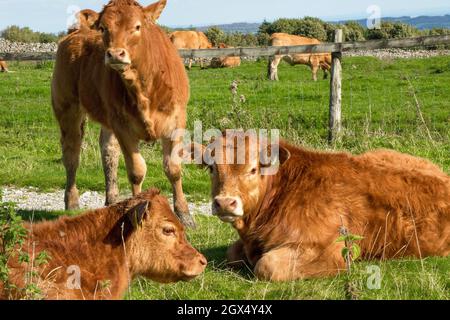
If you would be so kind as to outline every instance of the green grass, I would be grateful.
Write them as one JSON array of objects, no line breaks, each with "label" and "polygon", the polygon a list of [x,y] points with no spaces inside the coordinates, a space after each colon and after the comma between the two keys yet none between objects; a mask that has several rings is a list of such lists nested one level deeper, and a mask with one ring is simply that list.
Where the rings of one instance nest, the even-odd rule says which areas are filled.
[{"label": "green grass", "polygon": [[[330,278],[309,280],[302,280],[285,283],[273,283],[255,280],[250,270],[244,270],[237,272],[227,268],[224,259],[227,246],[236,240],[235,233],[230,226],[218,223],[217,218],[205,217],[197,217],[199,227],[197,231],[191,231],[189,237],[192,242],[208,259],[209,263],[206,271],[203,275],[191,282],[163,285],[142,279],[136,280],[127,298],[132,299],[342,299],[346,299],[345,284],[347,279],[345,275]],[[358,298],[363,299],[450,299],[450,259],[428,258],[423,261],[423,269],[420,260],[407,260],[383,262],[377,261],[357,263],[350,279],[355,283]],[[367,273],[367,267],[375,265],[380,268],[382,277],[380,289],[374,290],[368,289],[367,284],[370,274]]]},{"label": "green grass", "polygon": [[[428,158],[450,173],[450,56],[425,59],[381,61],[374,58],[344,58],[343,113],[344,137],[332,149],[358,153],[377,148],[390,148]],[[195,67],[190,73],[192,97],[188,108],[188,126],[192,129],[195,120],[202,120],[204,129],[232,127],[259,128],[279,128],[283,137],[293,142],[320,149],[331,149],[326,143],[328,114],[329,81],[311,82],[308,68],[280,65],[280,82],[270,82],[265,79],[266,67],[265,62],[243,63],[241,68],[224,70],[201,70]],[[0,74],[0,185],[33,186],[45,190],[64,188],[65,176],[61,160],[58,129],[52,114],[50,103],[50,82],[53,63],[12,63],[10,67],[16,73]],[[344,286],[346,279],[343,275],[333,278],[291,282],[282,284],[255,281],[250,271],[235,272],[227,269],[224,262],[226,248],[238,237],[231,227],[221,223],[216,218],[198,217],[200,229],[188,232],[191,242],[208,257],[210,263],[205,274],[192,282],[169,285],[160,285],[141,279],[134,282],[128,299],[345,299]],[[384,262],[365,262],[356,264],[352,279],[356,283],[360,299],[450,299],[450,258],[428,258],[423,261],[407,260]],[[99,150],[97,146],[99,127],[89,122],[78,177],[78,185],[81,190],[104,190]],[[156,186],[169,195],[170,187],[162,170],[161,147],[158,143],[153,147],[142,145],[143,153],[149,167],[145,187]],[[191,200],[208,199],[210,185],[207,173],[191,165],[184,169],[184,189]],[[365,268],[370,265],[379,265],[383,279],[380,290],[368,290],[366,284],[368,276]],[[232,112],[232,100],[229,87],[233,80],[239,80],[239,95],[245,95],[247,101],[241,105],[238,114]],[[128,187],[123,160],[120,167],[120,187],[125,191]],[[416,93],[427,127],[420,122],[412,92]],[[61,213],[42,212],[35,215],[52,218]],[[432,139],[428,137],[426,127],[430,130]],[[31,213],[23,212],[24,216],[29,217]]]}]

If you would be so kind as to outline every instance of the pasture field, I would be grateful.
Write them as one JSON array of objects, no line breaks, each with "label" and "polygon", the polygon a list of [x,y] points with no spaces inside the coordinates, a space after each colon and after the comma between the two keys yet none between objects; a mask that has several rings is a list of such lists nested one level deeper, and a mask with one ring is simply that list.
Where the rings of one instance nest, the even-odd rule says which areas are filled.
[{"label": "pasture field", "polygon": [[[310,81],[311,73],[307,67],[280,65],[280,82],[269,82],[266,78],[266,61],[246,62],[240,68],[221,70],[194,68],[190,73],[192,98],[188,108],[188,125],[191,130],[196,120],[201,120],[204,130],[211,128],[276,128],[281,130],[282,137],[297,144],[327,150],[342,150],[358,153],[378,148],[390,148],[430,159],[450,173],[450,56],[423,59],[397,60],[382,61],[365,57],[343,58],[343,121],[344,133],[342,139],[331,147],[326,144],[328,117],[329,82],[320,80],[316,83]],[[10,63],[10,69],[16,73],[0,74],[0,186],[32,186],[44,191],[64,188],[65,174],[61,161],[58,128],[52,114],[50,102],[50,84],[53,62],[39,63]],[[210,262],[205,274],[192,282],[169,285],[160,285],[141,279],[135,281],[126,298],[135,299],[346,299],[345,285],[349,280],[345,274],[334,278],[291,282],[282,284],[255,281],[250,271],[235,272],[227,269],[224,262],[226,247],[238,238],[231,227],[220,222],[214,217],[197,216],[199,228],[188,233],[191,243],[206,255]],[[423,261],[405,260],[382,262],[358,262],[350,278],[355,287],[355,294],[362,299],[450,299],[450,258],[428,258]],[[99,126],[88,122],[80,167],[78,174],[79,191],[105,189],[98,142]],[[144,187],[156,186],[169,195],[170,186],[162,170],[161,146],[141,146],[149,168]],[[209,194],[209,178],[207,172],[194,166],[186,166],[184,172],[184,189],[190,201],[207,201]],[[379,266],[382,276],[381,289],[367,289],[367,281],[371,280],[366,267]],[[119,182],[122,192],[129,192],[123,161],[121,161]],[[238,81],[238,97],[245,96],[240,102],[234,101],[229,88],[233,80]],[[62,212],[36,212],[35,217],[56,218]],[[21,212],[26,218],[31,212]]]}]

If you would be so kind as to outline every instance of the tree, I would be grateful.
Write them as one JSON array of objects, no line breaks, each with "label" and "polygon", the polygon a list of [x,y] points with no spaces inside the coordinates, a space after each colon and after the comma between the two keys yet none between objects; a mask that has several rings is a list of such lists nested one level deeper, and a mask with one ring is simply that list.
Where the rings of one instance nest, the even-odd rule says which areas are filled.
[{"label": "tree", "polygon": [[225,36],[226,36],[225,32],[218,27],[215,26],[208,29],[205,33],[205,34],[213,45],[217,47],[220,43],[225,42]]},{"label": "tree", "polygon": [[365,30],[363,26],[357,22],[355,21],[350,21],[345,23],[346,31],[345,40],[348,41],[364,41],[365,39]]},{"label": "tree", "polygon": [[407,24],[396,22],[382,22],[380,29],[368,29],[366,32],[366,37],[368,40],[375,39],[385,39],[400,38],[413,37],[421,34],[420,33],[419,30],[412,26]]},{"label": "tree", "polygon": [[27,27],[21,28],[17,26],[8,26],[2,33],[2,37],[6,39],[7,40],[14,42],[23,42],[28,43],[35,42],[39,42],[39,35],[38,33],[34,33],[31,29]]},{"label": "tree", "polygon": [[327,41],[327,34],[324,26],[324,22],[317,18],[307,17],[300,20],[296,23],[297,25],[295,30],[293,34],[317,39],[321,41]]}]

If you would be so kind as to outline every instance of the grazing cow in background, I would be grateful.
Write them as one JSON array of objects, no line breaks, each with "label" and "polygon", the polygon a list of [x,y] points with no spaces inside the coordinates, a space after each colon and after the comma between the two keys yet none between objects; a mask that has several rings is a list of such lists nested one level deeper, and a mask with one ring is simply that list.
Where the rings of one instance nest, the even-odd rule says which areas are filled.
[{"label": "grazing cow in background", "polygon": [[[171,41],[178,50],[183,49],[210,49],[214,47],[210,42],[207,37],[203,32],[195,31],[175,31],[169,35]],[[190,70],[192,67],[193,60],[189,59],[188,69]],[[204,59],[200,59],[201,69],[204,65]]]},{"label": "grazing cow in background", "polygon": [[[224,57],[214,58],[211,60],[210,67],[213,68],[230,68],[239,67],[241,64],[241,58],[239,57],[230,56],[228,57]],[[222,43],[220,43],[218,47],[219,48],[234,48]]]},{"label": "grazing cow in background", "polygon": [[83,29],[69,35],[59,43],[52,85],[52,101],[54,113],[60,126],[63,161],[67,175],[65,198],[66,209],[76,209],[79,205],[79,195],[75,181],[79,160],[86,116],[102,125],[100,144],[106,183],[106,205],[115,203],[118,197],[117,174],[119,150],[123,151],[129,180],[132,186],[133,195],[139,194],[146,174],[146,164],[138,149],[141,140],[152,142],[162,139],[164,169],[173,189],[175,212],[186,226],[194,226],[182,188],[181,164],[171,157],[172,152],[183,137],[172,138],[173,131],[186,128],[186,109],[189,98],[189,84],[187,74],[176,49],[161,28],[154,23],[167,3],[163,0],[144,8],[134,0],[113,0],[108,3],[100,14],[97,22],[98,30]]},{"label": "grazing cow in background", "polygon": [[2,60],[0,60],[0,71],[3,72],[9,72],[6,62]]},{"label": "grazing cow in background", "polygon": [[[362,259],[388,259],[406,257],[448,256],[450,252],[450,177],[429,161],[392,151],[377,151],[355,156],[345,153],[327,153],[308,150],[284,142],[269,145],[251,139],[242,132],[237,132],[236,138],[224,136],[206,148],[196,145],[196,160],[200,151],[211,171],[213,211],[222,221],[233,223],[241,238],[229,248],[227,256],[230,262],[244,261],[250,264],[259,279],[282,281],[332,275],[346,268],[341,254],[344,244],[336,241],[341,227],[345,226],[350,232],[365,237],[360,243]],[[231,159],[243,159],[240,164],[212,161],[210,155],[220,153]],[[278,161],[270,162],[261,160],[276,154],[278,148]],[[237,152],[245,143],[245,154]],[[249,153],[251,145],[257,151],[253,154]]]},{"label": "grazing cow in background", "polygon": [[[269,60],[268,71],[269,80],[278,80],[278,66],[282,59],[292,66],[299,64],[307,65],[311,68],[314,81],[317,81],[317,73],[320,68],[324,71],[324,79],[327,79],[327,74],[331,69],[332,57],[330,53],[319,54],[303,54],[281,55],[277,55]],[[285,33],[274,33],[271,37],[270,42],[270,46],[292,46],[307,45],[320,44],[321,42],[316,39],[287,34]]]},{"label": "grazing cow in background", "polygon": [[[165,283],[190,280],[203,272],[207,263],[206,259],[187,242],[183,227],[172,211],[166,198],[160,195],[158,190],[153,189],[113,206],[88,212],[75,217],[63,217],[58,220],[25,225],[29,235],[21,249],[31,257],[43,252],[49,257],[47,263],[40,265],[35,264],[34,271],[38,275],[34,283],[41,289],[44,299],[58,300],[63,299],[77,300],[122,299],[131,281],[138,276],[143,276],[158,282]],[[27,295],[24,291],[26,275],[30,270],[30,263],[18,261],[19,257],[13,257],[8,263],[10,274],[9,281],[16,286],[9,290],[0,283],[0,299],[20,299]]]},{"label": "grazing cow in background", "polygon": [[77,22],[73,27],[69,28],[68,32],[69,34],[79,30],[86,29],[94,29],[95,27],[95,23],[97,22],[99,15],[98,13],[90,9],[85,9],[83,10],[82,10],[76,14]]}]

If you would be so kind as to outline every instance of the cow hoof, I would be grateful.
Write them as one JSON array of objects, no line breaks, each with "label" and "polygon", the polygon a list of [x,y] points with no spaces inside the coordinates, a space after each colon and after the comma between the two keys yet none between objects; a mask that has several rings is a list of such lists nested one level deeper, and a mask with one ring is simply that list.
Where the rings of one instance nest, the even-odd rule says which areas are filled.
[{"label": "cow hoof", "polygon": [[181,223],[186,227],[195,230],[197,227],[194,219],[192,215],[188,213],[176,213]]}]

